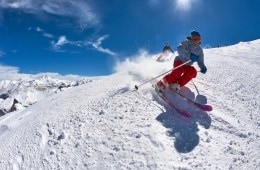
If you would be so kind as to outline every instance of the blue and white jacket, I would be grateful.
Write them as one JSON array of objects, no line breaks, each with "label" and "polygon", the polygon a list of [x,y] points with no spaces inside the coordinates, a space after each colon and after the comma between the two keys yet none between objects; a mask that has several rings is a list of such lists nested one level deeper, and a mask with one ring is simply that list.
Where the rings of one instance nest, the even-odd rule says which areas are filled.
[{"label": "blue and white jacket", "polygon": [[[186,62],[190,60],[190,56],[192,52],[194,54],[198,56],[199,56],[197,63],[200,68],[201,69],[205,67],[204,60],[204,55],[203,50],[198,43],[197,45],[193,43],[190,37],[187,37],[187,39],[183,41],[177,46],[177,50],[179,55],[176,57],[174,61],[181,61],[182,63]],[[190,62],[186,65],[192,65],[193,63],[194,62]]]}]

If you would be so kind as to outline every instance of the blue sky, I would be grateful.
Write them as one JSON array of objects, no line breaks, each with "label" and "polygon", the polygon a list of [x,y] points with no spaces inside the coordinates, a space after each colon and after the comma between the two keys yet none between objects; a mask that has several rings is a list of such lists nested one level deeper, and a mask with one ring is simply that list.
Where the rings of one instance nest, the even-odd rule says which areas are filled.
[{"label": "blue sky", "polygon": [[194,29],[198,30],[201,34],[203,39],[202,47],[210,46],[213,47],[219,44],[224,45],[228,45],[235,44],[241,41],[250,41],[260,38],[260,0],[62,0],[44,0],[40,1],[30,0],[0,0],[0,72],[16,72],[30,74],[49,72],[58,73],[62,75],[73,74],[85,76],[91,76],[108,75],[112,73],[115,62],[123,60],[128,57],[135,56],[141,48],[154,55],[160,52],[166,42],[169,42],[175,51],[177,45]]}]

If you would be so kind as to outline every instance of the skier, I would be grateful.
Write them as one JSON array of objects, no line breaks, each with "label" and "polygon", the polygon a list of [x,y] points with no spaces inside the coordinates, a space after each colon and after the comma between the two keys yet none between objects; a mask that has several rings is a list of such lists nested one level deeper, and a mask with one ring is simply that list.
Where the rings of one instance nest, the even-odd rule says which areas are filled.
[{"label": "skier", "polygon": [[166,43],[166,44],[162,51],[163,53],[168,52],[174,53],[173,49],[171,48],[169,43]]},{"label": "skier", "polygon": [[171,56],[171,54],[169,58],[169,55],[170,53],[174,53],[174,50],[171,48],[169,43],[167,42],[163,49],[161,54],[157,57],[156,61],[161,62],[163,62],[171,59],[169,59]]},{"label": "skier", "polygon": [[165,76],[157,83],[157,87],[164,89],[169,88],[179,92],[181,87],[188,83],[191,79],[196,77],[197,73],[197,70],[191,65],[195,62],[198,62],[197,63],[200,68],[200,72],[204,74],[207,72],[207,68],[204,63],[204,56],[202,48],[200,46],[202,39],[200,33],[197,31],[193,30],[190,36],[188,36],[186,40],[182,41],[178,47],[177,46],[178,55],[175,59],[173,65],[174,68],[190,60],[192,61],[189,63],[178,68]]}]

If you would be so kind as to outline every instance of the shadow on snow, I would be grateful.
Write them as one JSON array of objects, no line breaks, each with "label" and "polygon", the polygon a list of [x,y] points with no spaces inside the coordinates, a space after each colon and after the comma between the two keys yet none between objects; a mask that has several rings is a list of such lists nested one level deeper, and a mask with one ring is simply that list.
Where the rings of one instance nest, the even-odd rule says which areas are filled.
[{"label": "shadow on snow", "polygon": [[[192,151],[199,143],[200,139],[198,133],[199,129],[199,125],[203,126],[205,129],[209,129],[211,124],[211,118],[206,112],[199,109],[192,104],[184,100],[180,97],[172,94],[167,93],[167,97],[175,104],[180,108],[184,109],[190,112],[193,115],[189,118],[188,118],[178,114],[178,113],[167,105],[164,101],[158,99],[156,100],[166,108],[166,112],[161,113],[156,119],[158,121],[162,123],[162,125],[168,129],[167,135],[174,138],[174,145],[177,151],[181,153],[187,153]],[[187,87],[182,88],[182,93],[186,96],[193,100],[196,98],[194,93]],[[199,96],[204,100],[200,103],[205,103],[207,98],[201,95]]]}]

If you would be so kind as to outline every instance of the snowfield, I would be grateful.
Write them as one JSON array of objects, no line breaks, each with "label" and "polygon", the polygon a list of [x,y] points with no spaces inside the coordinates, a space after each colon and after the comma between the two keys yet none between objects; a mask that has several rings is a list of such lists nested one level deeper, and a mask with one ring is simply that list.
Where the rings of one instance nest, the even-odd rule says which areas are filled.
[{"label": "snowfield", "polygon": [[[260,39],[249,42],[244,42],[231,46],[204,50],[206,64],[209,70],[205,75],[198,73],[197,79],[192,80],[198,88],[198,92],[192,83],[181,89],[183,94],[196,101],[213,105],[213,111],[209,112],[202,111],[186,101],[171,94],[167,94],[179,106],[192,113],[192,118],[187,118],[179,115],[169,107],[154,93],[150,83],[141,86],[138,91],[133,91],[134,85],[139,84],[172,68],[172,61],[160,62],[155,61],[156,56],[141,51],[135,58],[118,63],[115,74],[109,76],[97,78],[91,82],[57,93],[49,94],[44,97],[40,97],[36,103],[17,111],[6,114],[0,118],[0,169],[98,169],[102,170],[117,169],[158,169],[162,170],[183,169],[210,169],[214,170],[233,169],[241,169],[256,170],[260,168],[260,120],[259,116],[260,104]],[[19,93],[21,99],[25,98]],[[0,102],[4,102],[3,98]]]}]

